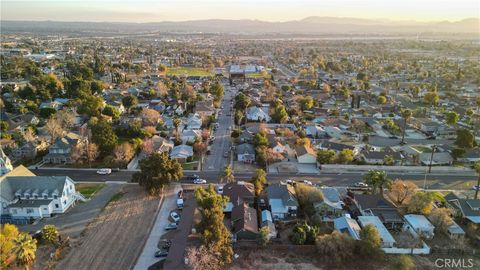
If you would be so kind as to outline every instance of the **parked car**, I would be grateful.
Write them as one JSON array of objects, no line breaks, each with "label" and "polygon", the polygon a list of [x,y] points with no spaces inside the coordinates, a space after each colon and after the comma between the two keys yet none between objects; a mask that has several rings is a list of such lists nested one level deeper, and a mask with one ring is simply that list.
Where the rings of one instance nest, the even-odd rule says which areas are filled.
[{"label": "parked car", "polygon": [[180,220],[180,216],[177,214],[179,213],[177,213],[173,211],[173,212],[170,213],[170,216],[172,220],[176,223],[178,223]]},{"label": "parked car", "polygon": [[313,186],[313,183],[311,181],[307,180],[303,180],[303,183],[309,185]]},{"label": "parked car", "polygon": [[217,185],[217,191],[219,194],[223,194],[223,186],[219,185],[218,187]]},{"label": "parked car", "polygon": [[368,184],[367,184],[363,182],[357,182],[356,184],[355,182],[355,187],[368,187]]},{"label": "parked car", "polygon": [[223,156],[226,158],[230,157],[229,156],[229,152],[227,151],[225,151]]},{"label": "parked car", "polygon": [[104,168],[97,170],[97,172],[95,173],[102,175],[106,175],[111,174],[112,170],[108,168]]},{"label": "parked car", "polygon": [[172,223],[168,224],[165,228],[165,230],[174,230],[178,228],[178,225],[175,223]]},{"label": "parked car", "polygon": [[475,185],[471,188],[474,190],[480,190],[480,186],[479,185]]},{"label": "parked car", "polygon": [[294,185],[296,184],[295,180],[289,179],[287,179],[286,182],[287,184]]},{"label": "parked car", "polygon": [[196,179],[192,182],[195,184],[205,184],[208,182],[204,179]]},{"label": "parked car", "polygon": [[155,257],[159,258],[163,258],[161,257],[166,258],[168,256],[168,252],[160,250],[159,250],[155,252]]},{"label": "parked car", "polygon": [[191,176],[190,177],[191,180],[195,180],[200,178],[198,175],[194,174]]},{"label": "parked car", "polygon": [[182,198],[178,198],[176,201],[178,211],[179,210],[183,210],[184,206],[184,200]]}]

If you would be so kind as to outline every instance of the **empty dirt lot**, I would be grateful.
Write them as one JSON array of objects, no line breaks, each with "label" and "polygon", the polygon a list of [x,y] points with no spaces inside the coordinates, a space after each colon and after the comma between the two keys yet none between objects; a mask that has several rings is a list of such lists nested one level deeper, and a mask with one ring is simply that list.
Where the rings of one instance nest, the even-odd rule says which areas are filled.
[{"label": "empty dirt lot", "polygon": [[74,270],[87,269],[130,269],[134,266],[136,258],[140,253],[143,247],[144,241],[156,212],[160,197],[149,197],[138,185],[126,185],[121,188],[122,196],[114,196],[112,201],[108,204],[104,210],[87,228],[82,237],[72,243],[72,248],[65,258],[58,263],[56,269],[70,269]]}]

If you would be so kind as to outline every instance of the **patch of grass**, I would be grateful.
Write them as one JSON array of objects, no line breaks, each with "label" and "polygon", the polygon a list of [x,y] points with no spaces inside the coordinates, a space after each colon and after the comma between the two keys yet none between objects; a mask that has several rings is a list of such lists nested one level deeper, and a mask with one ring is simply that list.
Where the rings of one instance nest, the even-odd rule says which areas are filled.
[{"label": "patch of grass", "polygon": [[432,149],[430,147],[419,145],[415,145],[417,146],[411,146],[415,149],[423,153],[431,153]]},{"label": "patch of grass", "polygon": [[76,190],[82,194],[85,198],[90,198],[96,193],[102,189],[105,185],[104,183],[100,183],[98,184],[77,184],[76,186]]},{"label": "patch of grass", "polygon": [[202,68],[188,67],[172,67],[167,69],[167,76],[204,76],[208,77],[213,76],[213,74],[210,70]]},{"label": "patch of grass", "polygon": [[182,168],[185,170],[196,170],[198,168],[199,164],[198,162],[190,162],[188,163],[184,163],[182,164]]}]

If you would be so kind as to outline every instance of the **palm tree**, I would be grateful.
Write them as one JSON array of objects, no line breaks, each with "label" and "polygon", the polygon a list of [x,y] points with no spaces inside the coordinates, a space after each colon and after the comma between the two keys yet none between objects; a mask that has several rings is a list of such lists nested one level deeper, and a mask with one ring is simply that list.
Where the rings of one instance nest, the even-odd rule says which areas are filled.
[{"label": "palm tree", "polygon": [[389,187],[391,183],[391,180],[387,178],[387,173],[384,171],[380,171],[370,170],[363,178],[365,183],[371,186],[372,188],[372,192],[376,195],[378,190],[378,194],[383,194],[383,190],[385,187]]},{"label": "palm tree", "polygon": [[181,119],[177,117],[176,116],[173,120],[173,124],[175,128],[177,138],[179,134],[177,133],[179,133],[178,129],[181,123]]},{"label": "palm tree", "polygon": [[475,194],[475,200],[478,199],[478,195],[480,186],[480,162],[476,162],[474,166],[474,168],[478,175],[477,185],[475,191],[476,189]]},{"label": "palm tree", "polygon": [[28,270],[30,265],[35,259],[35,254],[37,247],[37,241],[28,234],[23,233],[18,236],[18,238],[14,240],[15,246],[13,249],[13,253],[15,254],[17,263],[19,265],[23,265],[24,269]]},{"label": "palm tree", "polygon": [[224,167],[223,175],[222,180],[223,181],[225,179],[227,183],[235,182],[234,181],[234,172],[231,166],[229,165],[228,165]]},{"label": "palm tree", "polygon": [[402,109],[401,116],[403,117],[404,121],[402,136],[401,144],[405,144],[404,137],[405,139],[405,134],[407,122],[408,120],[412,115],[412,114],[411,110],[407,109],[403,110]]}]

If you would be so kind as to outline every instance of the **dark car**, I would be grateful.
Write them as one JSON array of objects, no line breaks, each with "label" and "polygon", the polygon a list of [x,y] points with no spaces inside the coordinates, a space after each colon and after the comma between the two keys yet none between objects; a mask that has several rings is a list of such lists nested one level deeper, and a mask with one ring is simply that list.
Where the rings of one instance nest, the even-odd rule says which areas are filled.
[{"label": "dark car", "polygon": [[199,179],[200,177],[198,175],[194,174],[191,176],[190,177],[191,180]]},{"label": "dark car", "polygon": [[169,231],[170,230],[174,230],[178,228],[178,225],[175,223],[172,223],[168,224],[165,228],[165,230]]},{"label": "dark car", "polygon": [[169,252],[160,250],[155,252],[155,257],[160,258],[169,256],[168,255],[168,253]]}]

